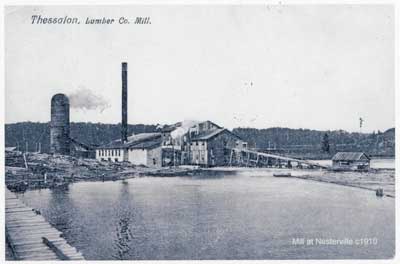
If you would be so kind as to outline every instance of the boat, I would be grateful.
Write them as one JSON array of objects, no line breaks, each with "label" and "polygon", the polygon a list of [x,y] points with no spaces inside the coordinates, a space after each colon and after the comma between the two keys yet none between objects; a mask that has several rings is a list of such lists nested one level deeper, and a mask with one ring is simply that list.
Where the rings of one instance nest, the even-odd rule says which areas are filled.
[{"label": "boat", "polygon": [[273,176],[276,177],[291,177],[291,173],[274,173]]}]

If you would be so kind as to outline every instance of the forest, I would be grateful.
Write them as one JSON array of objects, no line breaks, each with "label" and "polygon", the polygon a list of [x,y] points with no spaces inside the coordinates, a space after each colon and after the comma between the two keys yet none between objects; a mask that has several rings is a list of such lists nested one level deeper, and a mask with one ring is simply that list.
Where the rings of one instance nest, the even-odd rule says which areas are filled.
[{"label": "forest", "polygon": [[[395,154],[395,129],[393,128],[383,131],[378,131],[371,133],[362,133],[348,132],[343,130],[327,131],[322,131],[306,129],[295,129],[274,127],[265,129],[249,128],[234,128],[232,132],[240,137],[249,143],[249,147],[264,151],[279,153],[301,158],[329,158],[339,151],[361,151],[373,156],[378,156],[393,157]],[[16,147],[20,150],[39,151],[39,144],[42,152],[49,152],[50,134],[50,130],[49,123],[29,122],[19,122],[21,123],[5,124],[5,143],[6,147]],[[120,124],[86,123],[81,122],[77,123],[72,122],[70,125],[70,137],[78,141],[93,146],[99,146],[107,143],[120,137]],[[158,125],[133,124],[128,126],[128,135],[147,132],[155,132],[159,129]]]}]

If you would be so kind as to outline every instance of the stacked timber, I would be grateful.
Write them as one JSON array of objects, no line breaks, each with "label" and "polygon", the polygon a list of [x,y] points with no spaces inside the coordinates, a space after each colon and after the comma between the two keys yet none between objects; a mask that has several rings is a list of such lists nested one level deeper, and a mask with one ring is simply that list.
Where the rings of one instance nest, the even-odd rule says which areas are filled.
[{"label": "stacked timber", "polygon": [[5,154],[5,164],[6,166],[17,167],[25,167],[25,163],[22,152],[14,151],[6,151]]}]

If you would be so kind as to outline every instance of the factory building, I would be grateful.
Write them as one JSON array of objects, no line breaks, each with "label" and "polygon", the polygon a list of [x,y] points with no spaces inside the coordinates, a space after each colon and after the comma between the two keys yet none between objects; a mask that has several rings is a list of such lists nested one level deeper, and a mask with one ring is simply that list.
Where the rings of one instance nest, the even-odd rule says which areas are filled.
[{"label": "factory building", "polygon": [[207,166],[223,166],[228,163],[229,153],[228,149],[231,148],[246,145],[246,142],[226,129],[210,121],[199,122],[191,121],[183,121],[162,129],[163,146],[163,164],[168,165],[168,161],[172,160],[174,165],[185,164]]},{"label": "factory building", "polygon": [[193,164],[205,166],[223,166],[228,164],[230,151],[228,150],[243,144],[243,140],[242,140],[237,136],[232,133],[228,130],[223,128],[219,128],[211,131],[207,131],[199,134],[195,136],[191,139],[190,146],[190,163]]},{"label": "factory building", "polygon": [[127,84],[128,82],[127,63],[123,62],[121,74],[122,81],[121,112],[121,134],[120,138],[102,146],[96,147],[81,143],[70,137],[69,108],[69,100],[67,96],[63,94],[58,94],[54,95],[51,101],[51,123],[50,136],[51,150],[52,154],[72,155],[87,158],[95,158],[100,161],[119,162],[129,162],[136,165],[142,165],[150,167],[156,167],[182,165],[221,166],[228,164],[229,154],[229,149],[232,148],[246,145],[246,143],[233,133],[210,121],[199,122],[193,121],[183,121],[170,126],[165,126],[156,133],[145,133],[134,135],[128,137],[128,104],[127,100],[128,88]]},{"label": "factory building", "polygon": [[135,165],[143,165],[149,167],[162,167],[162,162],[161,133],[143,133],[127,137],[127,141],[123,142],[119,139],[100,147],[96,148],[96,159],[100,161],[123,162],[129,162]]},{"label": "factory building", "polygon": [[116,140],[110,143],[96,149],[96,158],[100,161],[123,162],[129,162],[136,165],[142,165],[150,167],[156,167],[180,165],[196,165],[208,167],[211,166],[223,166],[228,164],[230,152],[229,149],[237,147],[246,146],[246,142],[228,130],[217,125],[208,120],[204,122],[190,122],[191,126],[187,126],[187,123],[182,122],[163,128],[160,133],[143,133],[127,137],[127,141],[123,143],[121,139]]},{"label": "factory building", "polygon": [[127,73],[128,66],[126,62],[123,61],[121,74],[122,84],[121,109],[121,138],[99,147],[96,150],[96,159],[101,161],[120,162],[129,162],[135,165],[143,165],[149,167],[162,167],[162,133],[145,133],[134,135],[128,137],[128,126],[127,122],[128,118],[128,104],[127,100],[128,90],[128,71]]}]

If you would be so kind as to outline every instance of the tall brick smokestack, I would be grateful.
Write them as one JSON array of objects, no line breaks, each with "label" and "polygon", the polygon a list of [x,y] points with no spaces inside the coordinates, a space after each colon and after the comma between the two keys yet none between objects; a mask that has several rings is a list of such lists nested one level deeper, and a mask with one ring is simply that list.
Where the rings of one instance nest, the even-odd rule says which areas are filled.
[{"label": "tall brick smokestack", "polygon": [[64,94],[57,94],[52,97],[51,102],[51,111],[50,134],[50,150],[52,154],[56,154],[69,155],[70,153],[70,106],[68,97]]},{"label": "tall brick smokestack", "polygon": [[127,63],[123,61],[122,66],[122,114],[121,133],[121,141],[126,143],[127,139],[128,126],[127,123],[127,87],[128,83],[127,76]]}]

